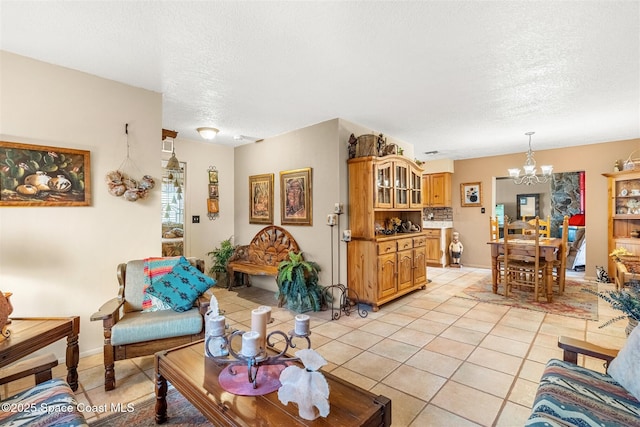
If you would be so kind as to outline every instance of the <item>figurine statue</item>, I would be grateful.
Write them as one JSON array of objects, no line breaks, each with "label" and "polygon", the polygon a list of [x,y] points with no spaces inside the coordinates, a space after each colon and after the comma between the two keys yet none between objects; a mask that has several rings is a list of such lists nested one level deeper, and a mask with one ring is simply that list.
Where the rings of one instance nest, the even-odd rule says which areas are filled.
[{"label": "figurine statue", "polygon": [[459,241],[459,232],[453,232],[452,236],[452,240],[449,246],[449,252],[451,259],[450,267],[460,268],[460,261],[461,255],[464,249],[463,244]]},{"label": "figurine statue", "polygon": [[0,343],[5,339],[9,338],[11,332],[7,329],[7,325],[11,323],[9,316],[12,312],[13,308],[9,299],[12,294],[8,292],[4,293],[0,290]]}]

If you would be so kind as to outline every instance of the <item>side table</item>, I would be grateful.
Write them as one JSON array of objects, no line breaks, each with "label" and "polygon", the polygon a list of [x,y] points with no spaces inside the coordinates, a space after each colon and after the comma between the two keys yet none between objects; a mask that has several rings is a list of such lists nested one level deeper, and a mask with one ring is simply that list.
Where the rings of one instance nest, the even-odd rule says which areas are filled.
[{"label": "side table", "polygon": [[79,350],[78,341],[80,325],[80,316],[71,317],[12,318],[9,327],[11,334],[9,338],[0,343],[0,368],[19,360],[30,354],[66,337],[67,341],[66,355],[67,381],[74,392],[78,387],[78,377],[77,368],[79,361]]}]

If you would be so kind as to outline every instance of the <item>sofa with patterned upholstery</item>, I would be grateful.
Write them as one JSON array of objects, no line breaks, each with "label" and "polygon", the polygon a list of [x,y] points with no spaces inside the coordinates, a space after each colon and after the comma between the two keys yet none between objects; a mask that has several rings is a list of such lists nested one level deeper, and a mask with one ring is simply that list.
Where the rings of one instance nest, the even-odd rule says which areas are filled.
[{"label": "sofa with patterned upholstery", "polygon": [[[640,426],[640,340],[640,328],[635,328],[629,337],[624,347],[618,352],[581,341],[561,336],[558,344],[564,351],[564,360],[551,359],[547,364],[539,384],[531,414],[525,426]],[[576,365],[578,353],[604,360],[607,371],[602,373]]]}]

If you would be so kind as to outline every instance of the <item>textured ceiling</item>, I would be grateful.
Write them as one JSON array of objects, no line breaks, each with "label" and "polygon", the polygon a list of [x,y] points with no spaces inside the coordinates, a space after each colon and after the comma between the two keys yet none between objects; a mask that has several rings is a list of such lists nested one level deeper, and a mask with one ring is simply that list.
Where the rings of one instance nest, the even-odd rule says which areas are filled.
[{"label": "textured ceiling", "polygon": [[[540,2],[526,1],[322,2],[104,1],[4,1],[0,2],[0,49],[163,93],[163,127],[177,130],[181,138],[200,139],[194,128],[211,125],[220,129],[216,143],[235,145],[234,134],[263,139],[336,117],[340,117],[414,145],[418,159],[452,158],[459,159],[526,151],[526,131],[535,131],[534,150],[640,137],[640,1]],[[429,157],[422,152],[438,150],[439,154]]]}]

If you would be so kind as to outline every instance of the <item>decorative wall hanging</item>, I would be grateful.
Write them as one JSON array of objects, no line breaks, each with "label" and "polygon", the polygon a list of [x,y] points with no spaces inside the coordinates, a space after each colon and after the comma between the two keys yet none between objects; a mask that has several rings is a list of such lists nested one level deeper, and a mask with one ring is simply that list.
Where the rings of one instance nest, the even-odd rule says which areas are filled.
[{"label": "decorative wall hanging", "polygon": [[249,218],[249,222],[255,224],[273,224],[273,196],[274,174],[263,174],[249,177],[249,194],[250,198],[249,203],[250,209]]},{"label": "decorative wall hanging", "polygon": [[143,175],[139,181],[126,171],[129,167],[129,171],[136,172],[140,175],[142,174],[136,164],[130,157],[130,150],[128,128],[128,124],[125,124],[125,130],[127,150],[126,158],[122,162],[117,170],[107,173],[105,180],[110,194],[117,197],[123,196],[125,200],[133,202],[138,200],[147,198],[149,192],[155,185],[154,179],[149,175]]},{"label": "decorative wall hanging", "polygon": [[0,206],[89,206],[91,201],[90,181],[90,155],[89,151],[0,141]]},{"label": "decorative wall hanging", "polygon": [[462,207],[472,207],[476,206],[478,207],[482,205],[482,186],[481,182],[476,182],[472,183],[464,183],[460,184],[461,202]]},{"label": "decorative wall hanging", "polygon": [[281,225],[312,225],[312,168],[300,169],[280,172]]},{"label": "decorative wall hanging", "polygon": [[208,192],[209,196],[207,202],[208,219],[213,220],[218,219],[219,213],[219,189],[218,172],[216,166],[210,166],[208,169],[208,177],[209,181],[208,188]]}]

